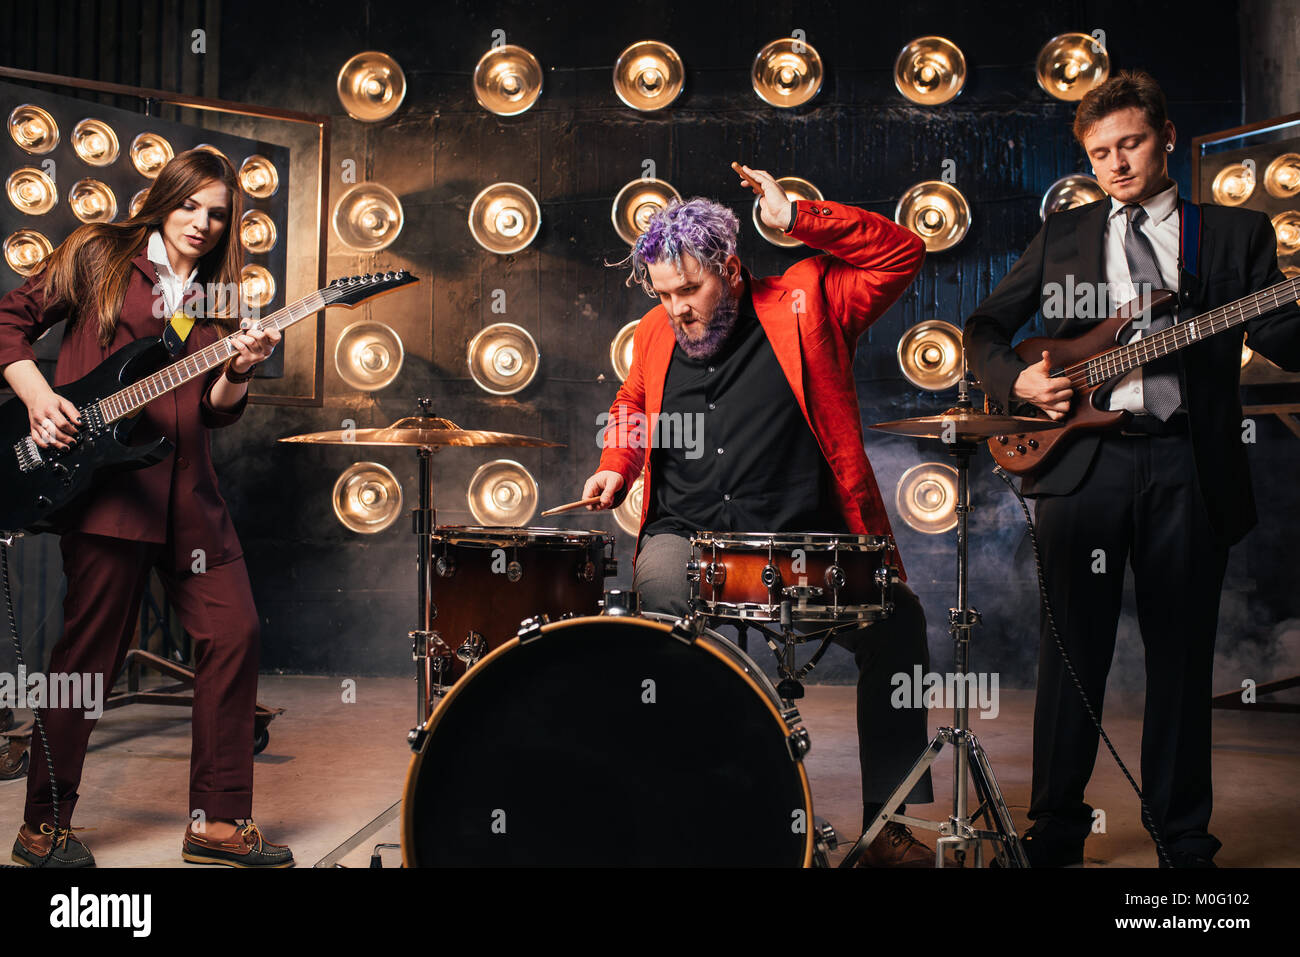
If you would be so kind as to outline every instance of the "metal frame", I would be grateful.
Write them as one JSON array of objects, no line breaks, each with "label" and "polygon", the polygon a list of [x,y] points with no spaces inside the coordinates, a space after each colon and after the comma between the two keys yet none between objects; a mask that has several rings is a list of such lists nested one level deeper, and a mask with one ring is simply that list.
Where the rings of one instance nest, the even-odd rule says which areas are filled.
[{"label": "metal frame", "polygon": [[[327,230],[326,219],[329,182],[329,116],[258,106],[238,102],[192,96],[175,92],[85,79],[0,66],[0,78],[130,97],[142,100],[147,113],[157,103],[215,113],[222,113],[313,125],[317,128],[318,151],[316,228],[317,234],[317,289],[326,285]],[[317,324],[311,395],[255,394],[256,378],[250,385],[249,401],[272,405],[322,407],[324,402],[325,309],[316,312]]]}]

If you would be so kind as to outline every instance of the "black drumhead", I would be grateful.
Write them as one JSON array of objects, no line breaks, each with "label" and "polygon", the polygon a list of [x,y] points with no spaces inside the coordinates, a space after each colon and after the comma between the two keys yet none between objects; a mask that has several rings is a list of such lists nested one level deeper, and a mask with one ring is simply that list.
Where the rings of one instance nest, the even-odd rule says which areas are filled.
[{"label": "black drumhead", "polygon": [[799,866],[805,863],[812,823],[805,776],[788,751],[784,726],[768,701],[728,662],[701,646],[681,643],[662,626],[632,618],[592,618],[546,625],[541,636],[526,644],[510,644],[469,671],[440,706],[407,785],[403,856],[417,866],[563,865],[646,866]]}]

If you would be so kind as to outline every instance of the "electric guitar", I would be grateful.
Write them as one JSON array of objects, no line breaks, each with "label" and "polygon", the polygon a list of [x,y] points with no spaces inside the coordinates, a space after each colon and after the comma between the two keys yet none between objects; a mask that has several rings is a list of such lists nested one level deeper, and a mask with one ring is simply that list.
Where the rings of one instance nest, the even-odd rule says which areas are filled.
[{"label": "electric guitar", "polygon": [[[159,336],[141,339],[120,348],[85,377],[53,390],[76,406],[81,418],[76,443],[66,450],[39,447],[32,438],[28,410],[21,400],[15,397],[0,407],[0,530],[50,530],[50,518],[111,473],[147,467],[164,460],[175,448],[165,436],[137,445],[128,443],[137,412],[150,402],[227,361],[238,353],[231,341],[237,332],[167,366],[170,355]],[[260,328],[282,330],[330,305],[352,306],[419,280],[403,270],[334,280],[329,285],[255,322]]]},{"label": "electric guitar", "polygon": [[[1055,365],[1050,376],[1068,378],[1074,391],[1070,409],[1057,428],[1014,435],[999,435],[987,441],[996,465],[1018,475],[1033,474],[1049,463],[1080,433],[1120,427],[1131,417],[1127,411],[1113,411],[1097,406],[1098,395],[1108,394],[1103,388],[1132,370],[1298,300],[1300,296],[1300,277],[1296,277],[1129,343],[1139,313],[1139,299],[1126,304],[1113,315],[1075,339],[1036,337],[1020,342],[1013,350],[1028,363],[1040,362],[1042,351],[1047,351]],[[1172,304],[1176,295],[1161,289],[1151,294],[1148,316],[1160,313]],[[994,401],[986,399],[987,411],[1003,412]],[[1044,413],[1034,407],[1032,411],[1041,417]]]}]

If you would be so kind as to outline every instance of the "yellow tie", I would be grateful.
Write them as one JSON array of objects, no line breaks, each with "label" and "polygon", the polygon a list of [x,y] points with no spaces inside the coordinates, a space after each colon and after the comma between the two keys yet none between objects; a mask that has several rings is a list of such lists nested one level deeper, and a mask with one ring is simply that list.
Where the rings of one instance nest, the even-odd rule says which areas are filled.
[{"label": "yellow tie", "polygon": [[195,321],[194,317],[186,315],[182,309],[178,309],[173,315],[170,320],[170,324],[182,342],[186,340],[193,326]]}]

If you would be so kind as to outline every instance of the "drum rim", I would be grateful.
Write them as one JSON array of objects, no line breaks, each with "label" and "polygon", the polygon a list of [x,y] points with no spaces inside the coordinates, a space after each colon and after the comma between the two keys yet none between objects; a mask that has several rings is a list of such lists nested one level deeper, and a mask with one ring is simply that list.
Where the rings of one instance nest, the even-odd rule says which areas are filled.
[{"label": "drum rim", "polygon": [[[414,846],[414,816],[412,812],[415,786],[426,750],[426,742],[456,697],[486,666],[523,643],[517,635],[496,648],[465,672],[438,703],[422,728],[425,738],[419,750],[414,753],[408,768],[402,794],[401,821],[401,854],[404,867],[412,868],[418,866],[412,859],[411,850]],[[794,731],[764,689],[726,654],[707,643],[692,640],[691,644],[707,652],[741,678],[762,701],[783,731],[787,742]],[[813,864],[816,841],[813,804],[809,780],[802,758],[787,747],[787,752],[797,773],[807,815],[801,868],[810,868]],[[627,627],[631,624],[648,625],[669,635],[673,629],[669,624],[637,616],[613,616],[596,615],[561,620],[541,626],[541,634],[590,623],[618,623],[614,627]]]},{"label": "drum rim", "polygon": [[864,552],[889,551],[895,546],[892,537],[885,535],[860,535],[853,533],[784,533],[772,534],[757,532],[724,532],[698,531],[692,535],[690,540],[692,547],[701,546],[718,548],[778,549],[785,545],[795,546],[824,545],[828,551],[833,549]]},{"label": "drum rim", "polygon": [[450,544],[515,546],[530,544],[603,545],[613,540],[613,534],[602,530],[587,530],[521,526],[437,526],[430,534],[431,541]]},{"label": "drum rim", "polygon": [[[839,605],[827,605],[815,613],[810,605],[806,608],[791,607],[792,618],[798,621],[874,622],[888,618],[885,604],[843,604]],[[781,606],[749,602],[738,603],[717,601],[702,596],[694,596],[706,617],[718,617],[730,620],[755,621],[774,621],[779,619]],[[870,617],[865,617],[855,610],[869,610],[876,613]]]}]

